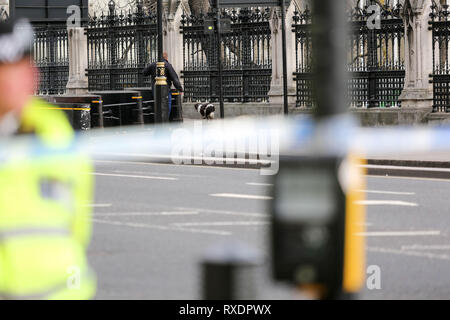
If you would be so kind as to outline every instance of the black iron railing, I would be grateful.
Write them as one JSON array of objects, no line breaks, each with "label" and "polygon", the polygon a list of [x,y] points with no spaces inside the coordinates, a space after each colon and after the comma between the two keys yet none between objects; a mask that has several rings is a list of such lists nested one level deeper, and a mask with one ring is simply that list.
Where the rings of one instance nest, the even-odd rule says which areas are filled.
[{"label": "black iron railing", "polygon": [[[349,26],[350,30],[348,42],[349,99],[351,107],[400,107],[399,96],[403,88],[405,75],[404,56],[404,25],[400,16],[401,4],[380,7],[381,17],[379,28],[369,25],[374,14],[368,10],[370,5],[376,5],[375,0],[358,1],[358,6],[349,11]],[[297,85],[297,106],[304,107],[314,107],[312,96],[312,40],[311,36],[312,20],[311,13],[307,7],[304,11],[295,11],[292,31],[296,34],[296,71],[294,75]]]},{"label": "black iron railing", "polygon": [[88,47],[88,66],[89,90],[119,90],[131,87],[151,87],[150,78],[144,78],[142,72],[146,65],[157,60],[157,39],[156,16],[153,12],[144,12],[143,5],[139,1],[134,12],[126,14],[116,12],[115,4],[112,0],[109,5],[109,11],[108,15],[95,16],[90,19],[87,29]]},{"label": "black iron railing", "polygon": [[311,27],[312,23],[311,18],[312,18],[310,10],[307,7],[303,12],[295,11],[293,19],[294,23],[292,31],[295,32],[295,36],[296,44],[295,48],[296,62],[296,70],[294,73],[294,79],[296,82],[296,93],[297,97],[296,104],[300,107],[312,107],[314,104],[313,96],[312,67],[313,63],[312,56],[312,38]]},{"label": "black iron railing", "polygon": [[430,15],[431,20],[430,23],[432,30],[433,47],[432,51],[433,67],[433,72],[431,76],[433,85],[433,112],[450,112],[450,64],[449,59],[450,31],[450,13],[448,4],[439,5],[434,2],[431,7],[432,11]]},{"label": "black iron railing", "polygon": [[67,27],[64,25],[57,26],[53,25],[51,26],[35,27],[34,54],[34,60],[40,71],[40,79],[37,94],[44,95],[64,94],[68,80],[69,70],[68,38]]},{"label": "black iron railing", "polygon": [[[221,39],[223,70],[223,90],[224,100],[230,102],[256,102],[267,101],[270,87],[272,71],[272,60],[270,44],[271,34],[269,23],[269,10],[251,9],[245,8],[238,10],[222,10],[221,17],[231,20],[231,31],[222,34]],[[218,101],[219,94],[218,89],[218,52],[216,44],[216,34],[205,32],[205,21],[212,20],[213,14],[202,16],[182,16],[183,52],[184,68],[182,72],[185,90],[184,101]]]}]

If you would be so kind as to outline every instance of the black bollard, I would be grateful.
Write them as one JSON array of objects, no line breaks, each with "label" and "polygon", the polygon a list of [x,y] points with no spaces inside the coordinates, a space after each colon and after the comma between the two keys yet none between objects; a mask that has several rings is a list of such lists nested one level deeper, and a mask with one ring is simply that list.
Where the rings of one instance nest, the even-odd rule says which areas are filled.
[{"label": "black bollard", "polygon": [[257,299],[256,278],[257,267],[260,265],[260,258],[258,253],[254,250],[242,244],[231,243],[214,246],[208,251],[202,264],[203,282],[203,298],[207,300],[248,300]]},{"label": "black bollard", "polygon": [[92,101],[93,104],[97,104],[98,120],[98,127],[100,128],[104,128],[104,122],[103,105],[103,101],[101,97],[99,98],[101,99]]},{"label": "black bollard", "polygon": [[137,110],[137,120],[136,124],[143,125],[144,125],[144,121],[143,106],[143,98],[142,96],[138,96],[136,97],[132,97],[132,99],[136,100]]}]

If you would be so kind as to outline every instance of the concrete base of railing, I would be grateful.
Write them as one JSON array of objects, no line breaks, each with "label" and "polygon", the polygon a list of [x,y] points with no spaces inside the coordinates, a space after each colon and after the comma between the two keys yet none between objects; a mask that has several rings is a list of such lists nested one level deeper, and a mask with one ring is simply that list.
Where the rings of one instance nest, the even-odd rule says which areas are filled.
[{"label": "concrete base of railing", "polygon": [[[429,110],[421,108],[393,108],[373,108],[369,109],[357,108],[352,108],[349,110],[360,119],[363,126],[381,126],[398,125],[435,124],[450,124],[450,113],[431,113]],[[244,116],[266,116],[279,114],[283,114],[283,106],[264,102],[260,103],[225,103],[225,118]],[[194,107],[195,103],[183,103],[183,115],[185,119],[200,119],[200,115],[196,111]],[[313,111],[308,108],[300,108],[290,104],[289,111],[290,114],[309,114]],[[219,106],[216,102],[216,114],[219,115]]]}]

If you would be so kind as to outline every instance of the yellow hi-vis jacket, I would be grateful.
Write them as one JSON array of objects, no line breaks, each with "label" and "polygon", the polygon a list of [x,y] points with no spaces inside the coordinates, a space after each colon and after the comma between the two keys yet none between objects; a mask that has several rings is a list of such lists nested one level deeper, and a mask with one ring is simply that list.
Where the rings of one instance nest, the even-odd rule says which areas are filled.
[{"label": "yellow hi-vis jacket", "polygon": [[96,280],[87,263],[86,252],[91,235],[91,211],[88,205],[91,201],[92,193],[91,162],[84,156],[70,151],[74,135],[73,131],[63,112],[51,109],[45,102],[34,99],[23,111],[20,131],[35,134],[40,145],[45,151],[30,155],[18,154],[0,165],[0,299],[89,299],[94,297],[96,288]]}]

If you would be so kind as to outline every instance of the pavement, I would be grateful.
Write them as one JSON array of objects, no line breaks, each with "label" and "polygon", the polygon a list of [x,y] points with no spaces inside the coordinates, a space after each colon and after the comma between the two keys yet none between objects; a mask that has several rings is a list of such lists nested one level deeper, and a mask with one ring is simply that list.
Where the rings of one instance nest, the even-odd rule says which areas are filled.
[{"label": "pavement", "polygon": [[[366,157],[368,174],[382,176],[392,176],[415,177],[429,178],[450,179],[450,152],[417,153],[398,153],[392,152],[381,155],[379,154],[368,154]],[[172,163],[171,158],[166,156],[158,156],[147,154],[132,155],[126,154],[114,154],[117,159],[131,160],[139,162],[142,161],[153,163],[164,163],[168,164]],[[242,161],[242,164],[234,162],[230,166],[226,162],[222,164],[213,164],[214,166],[221,167],[257,169],[264,165],[264,161],[255,164],[251,164],[247,161]],[[188,118],[183,121],[193,125],[195,121],[199,121],[199,119],[192,119]],[[245,154],[245,158],[249,158],[249,154]]]},{"label": "pavement", "polygon": [[[132,161],[96,161],[96,189],[93,239],[88,253],[90,262],[96,271],[98,278],[98,299],[201,299],[201,263],[206,252],[212,245],[229,241],[239,241],[254,248],[263,256],[263,262],[255,273],[258,299],[302,299],[307,298],[288,285],[273,282],[270,275],[269,230],[268,191],[272,188],[271,181],[254,169],[201,166],[179,166],[171,164],[156,164]],[[367,208],[366,234],[367,238],[367,279],[369,283],[360,294],[360,299],[450,299],[450,228],[448,192],[450,187],[450,180],[430,178],[379,176],[368,175],[367,180],[367,200],[364,204]],[[373,282],[373,272],[379,272],[380,283]]]},{"label": "pavement", "polygon": [[415,153],[411,154],[405,153],[391,153],[384,155],[369,155],[367,161],[367,166],[369,174],[376,175],[380,175],[413,177],[434,178],[450,179],[450,152],[435,152],[431,153]]},{"label": "pavement", "polygon": [[[367,161],[370,173],[376,175],[416,176],[417,177],[443,178],[450,179],[450,171],[445,169],[450,169],[450,152],[419,153],[387,153],[383,155],[378,154],[374,155],[367,155]],[[200,119],[194,118],[185,118],[184,123],[193,123]],[[432,169],[426,169],[424,168],[434,168]],[[372,168],[371,166],[378,166]]]},{"label": "pavement", "polygon": [[[450,153],[434,153],[432,154],[399,154],[373,155],[369,155],[366,160],[366,165],[364,165],[369,175],[388,176],[417,177],[428,178],[450,179]],[[169,165],[173,163],[172,159],[168,156],[153,156],[149,154],[137,154],[133,155],[123,154],[114,154],[116,160],[131,160],[137,162],[157,163]],[[240,161],[233,159],[229,165],[226,161],[216,161],[208,166],[248,169],[258,169],[269,166],[264,160],[258,160],[253,164],[246,160],[250,157],[246,153],[245,158]],[[205,166],[205,159],[201,159],[198,165]],[[196,163],[193,158],[192,164]]]},{"label": "pavement", "polygon": [[425,167],[450,168],[450,152],[435,152],[431,153],[391,153],[384,155],[369,155],[369,164],[384,165],[404,166]]}]

